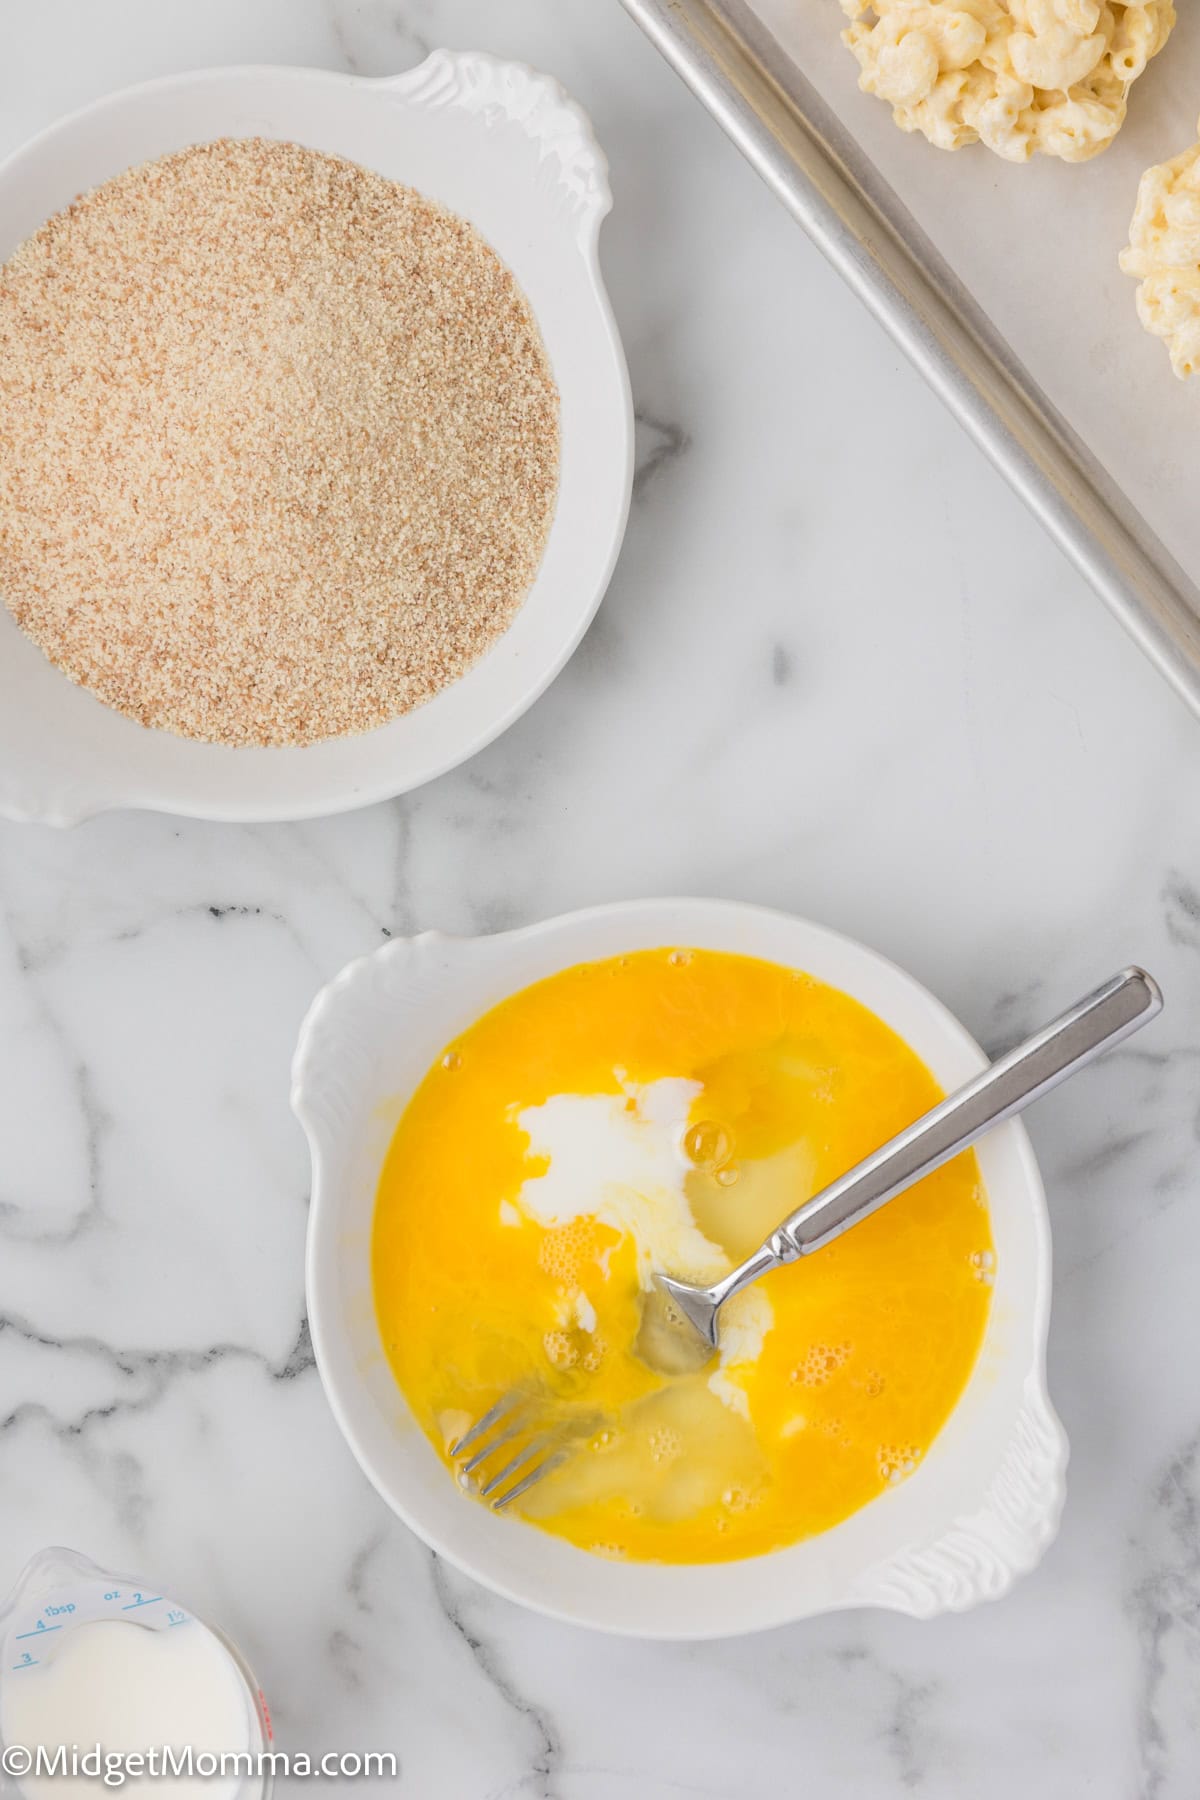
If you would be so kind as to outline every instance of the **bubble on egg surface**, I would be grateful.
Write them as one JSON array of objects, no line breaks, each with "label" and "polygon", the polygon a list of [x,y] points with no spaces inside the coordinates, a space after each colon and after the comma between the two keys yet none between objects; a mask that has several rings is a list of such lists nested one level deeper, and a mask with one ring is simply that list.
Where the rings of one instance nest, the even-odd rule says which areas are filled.
[{"label": "bubble on egg surface", "polygon": [[684,1153],[693,1166],[704,1172],[714,1172],[719,1170],[728,1162],[733,1150],[732,1138],[725,1128],[715,1121],[706,1119],[690,1125],[684,1135],[683,1144]]},{"label": "bubble on egg surface", "polygon": [[660,1424],[651,1431],[649,1437],[649,1447],[652,1460],[658,1464],[670,1463],[683,1453],[683,1439],[679,1432],[670,1426]]},{"label": "bubble on egg surface", "polygon": [[880,1478],[889,1485],[898,1485],[914,1473],[923,1453],[920,1445],[910,1444],[885,1444],[878,1447],[877,1454],[877,1465]]},{"label": "bubble on egg surface", "polygon": [[844,1341],[836,1344],[817,1343],[810,1346],[802,1360],[792,1369],[790,1379],[793,1384],[809,1387],[819,1387],[828,1384],[833,1378],[848,1362],[853,1350],[852,1343]]},{"label": "bubble on egg surface", "polygon": [[575,1366],[579,1360],[579,1351],[572,1339],[571,1334],[564,1330],[556,1329],[544,1333],[543,1343],[546,1357],[556,1369],[566,1370]]},{"label": "bubble on egg surface", "polygon": [[578,1288],[581,1269],[587,1264],[597,1260],[598,1240],[595,1221],[584,1214],[544,1231],[538,1252],[538,1262],[543,1271],[563,1287]]}]

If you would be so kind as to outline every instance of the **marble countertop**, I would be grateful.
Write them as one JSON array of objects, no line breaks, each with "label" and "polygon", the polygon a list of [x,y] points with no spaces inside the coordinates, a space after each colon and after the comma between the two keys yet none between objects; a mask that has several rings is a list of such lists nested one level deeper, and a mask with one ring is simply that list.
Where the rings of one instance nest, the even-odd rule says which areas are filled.
[{"label": "marble countertop", "polygon": [[[323,823],[239,829],[115,814],[70,831],[0,827],[0,1584],[47,1541],[147,1574],[221,1624],[247,1648],[290,1748],[395,1749],[402,1777],[377,1789],[423,1800],[718,1800],[789,1793],[970,1800],[1186,1800],[1200,1791],[1200,1411],[1196,1370],[1200,729],[611,0],[204,0],[48,0],[2,9],[0,152],[102,91],[179,68],[262,60],[389,74],[440,42],[513,54],[555,71],[591,111],[611,159],[616,202],[602,249],[637,396],[640,472],[628,540],[607,601],[581,650],[541,703],[475,761],[407,799]],[[301,1285],[308,1160],[286,1094],[293,1036],[316,986],[386,935],[430,926],[480,931],[611,897],[682,892],[744,897],[832,923],[898,958],[996,1047],[1130,959],[1159,975],[1170,1009],[1153,1031],[1043,1105],[1029,1126],[1047,1179],[1056,1245],[1051,1387],[1074,1447],[1062,1536],[1040,1569],[1001,1604],[929,1624],[857,1613],[741,1641],[682,1647],[604,1640],[521,1613],[438,1564],[375,1497],[336,1431],[311,1362]]]}]

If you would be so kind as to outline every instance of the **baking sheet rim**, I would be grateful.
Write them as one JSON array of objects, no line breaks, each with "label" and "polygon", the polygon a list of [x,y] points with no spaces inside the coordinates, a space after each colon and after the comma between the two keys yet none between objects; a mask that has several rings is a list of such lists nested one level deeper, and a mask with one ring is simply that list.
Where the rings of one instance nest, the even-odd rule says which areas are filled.
[{"label": "baking sheet rim", "polygon": [[621,0],[626,10],[714,116],[823,253],[858,295],[1192,711],[1200,715],[1200,590],[1047,397],[867,157],[744,0]]}]

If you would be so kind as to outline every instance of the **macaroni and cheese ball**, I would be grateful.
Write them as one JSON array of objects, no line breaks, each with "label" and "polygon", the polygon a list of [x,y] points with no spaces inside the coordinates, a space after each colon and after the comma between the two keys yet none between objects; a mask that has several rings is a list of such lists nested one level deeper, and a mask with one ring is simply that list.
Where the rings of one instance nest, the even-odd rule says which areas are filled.
[{"label": "macaroni and cheese ball", "polygon": [[1120,255],[1121,269],[1140,280],[1136,303],[1144,329],[1166,341],[1176,375],[1185,380],[1200,368],[1200,142],[1173,160],[1149,169],[1142,178],[1128,246]]},{"label": "macaroni and cheese ball", "polygon": [[1124,121],[1129,88],[1166,41],[1177,17],[1171,0],[1143,0],[1139,3],[1095,0],[841,0],[852,23],[843,37],[861,64],[860,87],[891,103],[896,123],[905,131],[920,131],[938,148],[955,149],[979,141],[1008,161],[1026,161],[1035,150],[1072,162],[1084,161],[1109,146]]}]

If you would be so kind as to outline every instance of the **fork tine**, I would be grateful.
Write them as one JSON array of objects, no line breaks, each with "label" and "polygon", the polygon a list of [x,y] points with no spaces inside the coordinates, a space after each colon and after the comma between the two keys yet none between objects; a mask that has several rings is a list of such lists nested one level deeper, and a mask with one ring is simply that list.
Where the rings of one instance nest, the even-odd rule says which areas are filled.
[{"label": "fork tine", "polygon": [[569,1452],[565,1448],[554,1452],[532,1470],[525,1474],[509,1491],[492,1501],[493,1510],[501,1511],[511,1502],[518,1498],[533,1485],[546,1477],[567,1459]]},{"label": "fork tine", "polygon": [[555,1434],[551,1432],[544,1432],[535,1437],[519,1451],[480,1489],[480,1497],[486,1499],[509,1477],[525,1466],[530,1460],[549,1448],[555,1440]]},{"label": "fork tine", "polygon": [[461,1467],[459,1471],[461,1477],[470,1477],[477,1468],[503,1446],[519,1435],[524,1427],[528,1416],[525,1411],[521,1411],[510,1424],[495,1437],[487,1440]]},{"label": "fork tine", "polygon": [[[547,1421],[541,1404],[526,1382],[508,1390],[448,1448],[462,1489],[488,1504],[492,1510],[502,1511],[569,1458],[575,1441],[595,1428],[599,1415],[583,1412]],[[487,1469],[508,1446],[515,1450],[489,1478]],[[473,1452],[465,1462],[460,1459],[467,1450]],[[548,1403],[549,1396],[543,1394],[541,1400]]]},{"label": "fork tine", "polygon": [[450,1457],[457,1457],[472,1445],[480,1436],[521,1404],[522,1396],[514,1390],[504,1395],[468,1429],[462,1437],[449,1447]]}]

